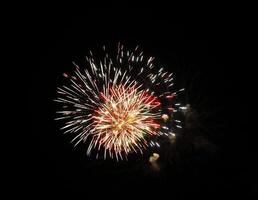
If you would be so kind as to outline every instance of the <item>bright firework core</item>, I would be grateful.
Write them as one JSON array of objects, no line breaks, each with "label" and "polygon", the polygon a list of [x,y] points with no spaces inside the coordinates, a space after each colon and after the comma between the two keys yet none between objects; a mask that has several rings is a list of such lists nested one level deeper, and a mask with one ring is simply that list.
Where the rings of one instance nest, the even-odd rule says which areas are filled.
[{"label": "bright firework core", "polygon": [[111,87],[107,95],[101,94],[104,103],[95,111],[96,115],[94,117],[95,141],[99,146],[104,145],[109,150],[118,152],[120,155],[123,151],[128,153],[132,150],[136,152],[137,150],[147,146],[146,136],[157,135],[157,130],[161,125],[155,120],[160,119],[160,113],[158,110],[160,103],[157,98],[142,90],[138,90],[134,87],[124,87],[124,85],[120,85]]}]

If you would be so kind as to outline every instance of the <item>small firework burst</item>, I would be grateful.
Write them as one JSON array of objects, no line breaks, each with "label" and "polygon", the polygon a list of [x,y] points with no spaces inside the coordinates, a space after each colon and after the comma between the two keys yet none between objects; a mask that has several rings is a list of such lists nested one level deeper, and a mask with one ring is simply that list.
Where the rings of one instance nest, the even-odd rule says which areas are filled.
[{"label": "small firework burst", "polygon": [[119,160],[125,158],[132,152],[141,152],[149,146],[160,146],[156,138],[163,135],[168,136],[178,128],[181,128],[180,121],[174,118],[174,113],[183,108],[176,101],[177,92],[173,91],[173,74],[164,71],[164,68],[156,68],[153,62],[154,57],[145,57],[141,51],[136,47],[133,51],[125,50],[123,46],[119,44],[117,51],[114,57],[108,55],[108,54],[103,46],[104,57],[96,60],[90,51],[90,57],[86,57],[88,67],[82,68],[74,64],[76,68],[73,75],[64,74],[64,77],[70,82],[57,89],[58,95],[56,101],[62,104],[62,108],[57,113],[61,115],[55,119],[64,121],[64,125],[61,129],[66,133],[71,133],[75,136],[72,141],[76,145],[83,141],[87,147],[87,154],[90,155],[94,151],[97,157],[110,157]]}]

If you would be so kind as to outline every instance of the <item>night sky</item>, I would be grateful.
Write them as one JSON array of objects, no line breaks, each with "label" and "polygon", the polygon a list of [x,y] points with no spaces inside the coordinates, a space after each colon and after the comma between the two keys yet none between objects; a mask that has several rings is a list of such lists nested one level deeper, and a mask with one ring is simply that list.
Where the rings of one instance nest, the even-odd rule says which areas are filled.
[{"label": "night sky", "polygon": [[[207,197],[241,196],[245,197],[257,193],[258,186],[253,183],[255,179],[254,172],[255,166],[250,163],[251,157],[248,141],[249,135],[247,111],[250,105],[242,106],[247,102],[242,93],[248,93],[248,89],[241,82],[240,76],[244,76],[243,67],[238,67],[238,58],[237,49],[241,42],[234,33],[241,28],[227,19],[199,20],[190,19],[187,23],[179,23],[168,10],[132,8],[125,9],[105,8],[85,8],[84,13],[66,13],[58,14],[54,12],[35,15],[36,20],[31,26],[31,40],[34,48],[30,49],[33,53],[34,60],[33,67],[29,70],[30,80],[30,97],[31,127],[30,136],[31,146],[30,151],[31,163],[26,170],[30,190],[38,194],[78,195],[86,199],[95,196],[105,195],[109,197],[123,198],[124,196],[133,197],[138,196],[138,191],[142,196],[164,198]],[[83,147],[74,148],[69,141],[71,138],[60,131],[58,123],[54,120],[57,107],[53,100],[56,96],[56,87],[62,83],[62,72],[73,72],[72,60],[81,65],[90,49],[99,50],[104,44],[110,48],[115,48],[119,41],[128,48],[133,48],[138,44],[146,55],[156,57],[156,63],[166,67],[168,71],[175,72],[175,83],[177,88],[186,87],[186,93],[182,100],[191,105],[196,114],[190,119],[189,126],[175,147],[161,147],[159,161],[160,171],[154,170],[148,161],[149,151],[145,155],[132,157],[129,162],[117,162],[113,160],[101,161],[86,157]]]}]

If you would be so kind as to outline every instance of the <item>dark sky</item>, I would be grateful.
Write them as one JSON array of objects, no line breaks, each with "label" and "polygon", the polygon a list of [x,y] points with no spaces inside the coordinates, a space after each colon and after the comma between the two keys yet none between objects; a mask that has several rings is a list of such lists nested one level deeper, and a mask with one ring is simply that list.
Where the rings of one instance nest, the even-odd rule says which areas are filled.
[{"label": "dark sky", "polygon": [[[253,184],[254,179],[253,168],[249,161],[248,137],[248,129],[244,128],[247,124],[247,111],[242,108],[243,103],[248,102],[242,99],[242,92],[246,90],[245,86],[240,83],[243,67],[238,67],[237,50],[242,44],[235,33],[241,28],[239,24],[235,23],[228,19],[209,19],[195,20],[190,17],[186,24],[176,20],[168,9],[152,9],[130,8],[126,9],[104,8],[85,8],[84,13],[66,13],[58,14],[54,12],[35,14],[35,20],[32,24],[29,36],[32,44],[33,66],[30,71],[30,99],[32,122],[31,133],[31,163],[26,171],[29,175],[28,179],[31,183],[30,188],[39,194],[45,194],[80,195],[86,199],[93,195],[98,196],[106,193],[108,197],[122,195],[135,197],[137,192],[148,197],[163,197],[167,195],[167,198],[210,195],[221,197],[225,194],[233,196],[254,194],[257,190],[257,185]],[[62,73],[73,70],[72,61],[82,62],[84,57],[90,49],[97,49],[105,45],[114,48],[119,41],[129,48],[139,45],[147,55],[156,57],[156,61],[166,66],[169,71],[175,71],[179,87],[189,87],[187,98],[188,103],[192,104],[198,112],[207,116],[202,123],[210,132],[200,135],[208,140],[218,150],[190,150],[187,146],[182,148],[177,163],[168,164],[165,158],[160,160],[161,170],[157,173],[151,169],[146,157],[141,157],[129,162],[118,163],[111,161],[96,161],[85,156],[82,148],[74,149],[69,142],[68,138],[61,134],[54,120],[56,107],[52,100],[55,98],[57,85],[62,81]],[[193,144],[190,140],[182,145]],[[188,153],[184,152],[186,148]]]}]

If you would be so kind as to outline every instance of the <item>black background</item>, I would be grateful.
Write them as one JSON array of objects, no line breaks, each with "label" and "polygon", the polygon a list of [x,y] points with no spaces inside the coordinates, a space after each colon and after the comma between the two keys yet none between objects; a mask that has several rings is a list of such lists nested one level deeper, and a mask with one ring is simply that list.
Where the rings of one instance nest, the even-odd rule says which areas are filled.
[{"label": "black background", "polygon": [[[202,196],[207,198],[229,196],[248,196],[257,193],[257,185],[253,183],[256,177],[255,166],[251,164],[253,159],[249,147],[248,111],[251,107],[248,97],[249,88],[244,83],[248,67],[240,66],[241,54],[239,50],[242,46],[243,38],[240,33],[244,26],[237,20],[221,17],[194,19],[190,15],[185,23],[178,22],[168,9],[138,8],[86,8],[82,13],[63,13],[49,12],[32,15],[35,19],[30,26],[30,33],[26,36],[32,44],[28,51],[33,60],[33,67],[29,69],[30,91],[29,97],[31,125],[30,129],[29,164],[25,171],[26,181],[30,183],[27,189],[29,193],[41,194],[74,195],[79,195],[83,198],[98,197],[102,195],[116,198],[144,196],[149,197],[169,197],[167,198]],[[205,125],[211,132],[210,140],[219,150],[206,161],[202,161],[203,153],[199,155],[201,161],[196,163],[187,161],[192,157],[180,158],[183,164],[178,164],[176,169],[162,161],[161,165],[166,166],[158,172],[152,171],[146,157],[139,158],[129,162],[99,161],[86,157],[82,149],[74,149],[66,136],[62,135],[57,124],[54,120],[56,107],[53,101],[56,94],[56,88],[62,81],[62,73],[73,70],[72,61],[82,63],[84,57],[90,49],[97,49],[105,45],[114,49],[119,41],[129,48],[139,45],[146,55],[155,56],[157,62],[165,66],[170,71],[176,71],[177,87],[189,87],[186,101],[194,105],[199,112],[208,113],[209,117]]]}]

